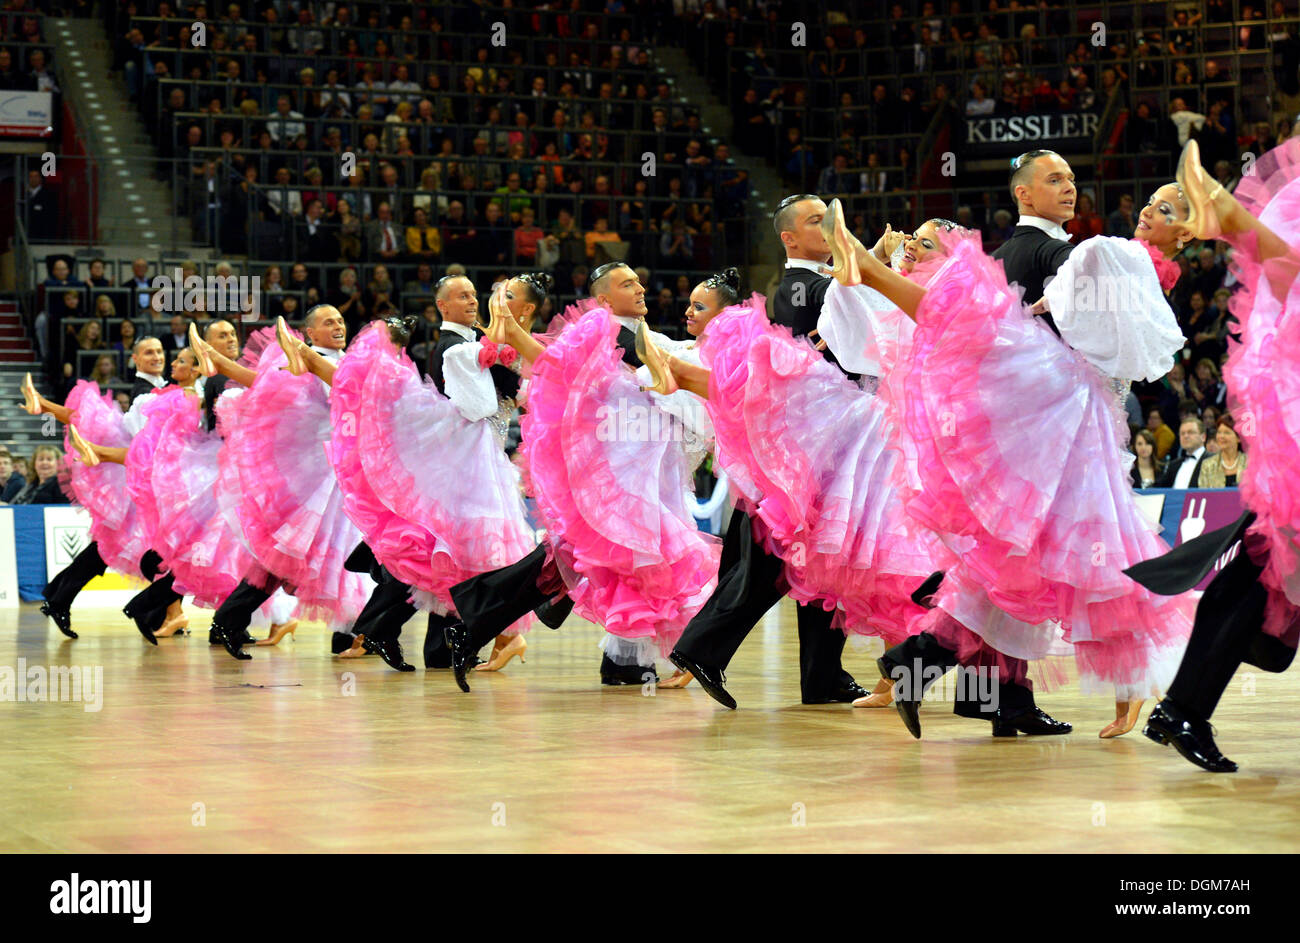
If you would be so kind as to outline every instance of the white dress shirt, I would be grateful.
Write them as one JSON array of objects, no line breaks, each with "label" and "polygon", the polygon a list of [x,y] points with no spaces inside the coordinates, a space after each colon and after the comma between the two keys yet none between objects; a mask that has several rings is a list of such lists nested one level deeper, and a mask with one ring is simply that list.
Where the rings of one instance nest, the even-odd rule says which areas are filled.
[{"label": "white dress shirt", "polygon": [[[136,396],[123,420],[125,429],[132,438],[141,431],[146,423],[146,419],[141,408],[153,392]],[[161,375],[152,375],[137,371],[137,377],[142,378],[157,390],[167,385],[169,381]]]},{"label": "white dress shirt", "polygon": [[1069,242],[1072,236],[1065,231],[1061,225],[1045,218],[1022,214],[1017,221],[1017,225],[1034,227],[1040,229],[1054,238]]},{"label": "white dress shirt", "polygon": [[1197,461],[1205,454],[1205,449],[1202,445],[1195,452],[1185,455],[1183,461],[1175,475],[1173,487],[1177,489],[1185,489],[1190,487],[1191,478],[1196,466]]}]

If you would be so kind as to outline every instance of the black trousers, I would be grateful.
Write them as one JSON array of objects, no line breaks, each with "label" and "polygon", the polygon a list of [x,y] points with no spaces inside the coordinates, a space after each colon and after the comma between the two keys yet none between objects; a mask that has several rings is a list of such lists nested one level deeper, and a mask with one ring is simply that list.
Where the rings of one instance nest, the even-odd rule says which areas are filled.
[{"label": "black trousers", "polygon": [[256,610],[267,601],[279,586],[279,581],[272,576],[265,588],[260,588],[243,579],[216,611],[213,617],[213,626],[218,625],[236,631],[246,631]]},{"label": "black trousers", "polygon": [[46,584],[42,594],[52,608],[59,610],[67,610],[79,592],[92,579],[105,573],[108,566],[99,554],[97,543],[92,541],[58,574]]},{"label": "black trousers", "polygon": [[[127,612],[134,618],[138,617],[153,629],[161,626],[168,606],[181,596],[172,589],[172,578],[169,573],[161,579],[156,579],[163,561],[154,550],[147,550],[140,560],[141,572],[152,583],[128,603]],[[98,550],[97,543],[91,542],[76,558],[47,584],[43,591],[44,597],[54,609],[68,609],[79,593],[90,580],[105,573],[108,567]]]},{"label": "black trousers", "polygon": [[[886,651],[882,658],[892,680],[909,679],[913,684],[920,685],[923,680],[936,679],[960,664],[956,652],[947,648],[928,632],[920,632]],[[994,709],[1000,709],[1012,716],[1035,707],[1032,688],[1022,684],[999,682],[997,689],[997,701],[980,697],[981,692],[966,685],[958,685],[954,703],[954,713],[966,717],[982,717],[991,721]],[[917,678],[918,666],[923,675]],[[913,688],[914,695],[920,693],[918,688]],[[967,667],[981,668],[978,664]]]},{"label": "black trousers", "polygon": [[1251,561],[1243,550],[1212,580],[1198,604],[1192,632],[1177,674],[1168,691],[1168,698],[1185,711],[1200,719],[1208,721],[1236,671],[1244,661],[1273,673],[1286,670],[1296,652],[1277,639],[1261,632],[1268,593],[1258,579],[1263,567]]},{"label": "black trousers", "polygon": [[470,634],[472,649],[476,651],[492,640],[514,622],[540,607],[551,598],[537,584],[546,574],[547,545],[543,543],[514,564],[470,578],[452,587],[450,592],[458,614]]},{"label": "black trousers", "polygon": [[[675,649],[703,666],[725,670],[741,644],[763,615],[785,595],[783,576],[784,565],[781,559],[765,552],[754,540],[750,516],[738,511],[733,513],[724,540],[718,585],[711,597],[687,626]],[[843,632],[831,628],[833,613],[816,606],[799,605],[798,610],[801,691],[805,697],[825,695],[854,680],[840,665],[846,638]]]}]

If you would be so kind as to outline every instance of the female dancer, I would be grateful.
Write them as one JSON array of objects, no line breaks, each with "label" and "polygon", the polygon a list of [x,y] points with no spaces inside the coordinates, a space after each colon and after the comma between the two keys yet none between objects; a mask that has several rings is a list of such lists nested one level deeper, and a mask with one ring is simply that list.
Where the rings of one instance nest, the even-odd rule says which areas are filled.
[{"label": "female dancer", "polygon": [[[182,385],[153,397],[144,406],[146,425],[125,450],[90,444],[82,459],[114,462],[126,465],[128,490],[136,502],[153,546],[173,580],[176,592],[193,597],[196,605],[214,609],[233,591],[254,560],[220,511],[217,500],[220,436],[207,426],[202,400],[213,400],[238,388],[216,390],[217,384],[206,385],[202,399],[187,376],[202,377],[198,356],[192,348],[178,353],[177,363],[184,362],[187,378],[179,377],[175,363],[171,375]],[[297,621],[290,618],[294,602],[281,596],[258,613],[271,622],[270,637],[257,643],[274,645],[297,628]],[[207,332],[229,357],[240,358],[238,335],[231,323],[223,320],[210,324]],[[253,337],[247,356],[239,362],[246,369],[256,362],[256,351],[265,346],[267,331]],[[155,636],[162,637],[184,631],[188,621],[165,625]]]},{"label": "female dancer", "polygon": [[[374,585],[368,577],[345,570],[344,561],[360,541],[360,534],[343,511],[343,498],[332,470],[321,451],[330,433],[328,388],[315,380],[283,370],[288,358],[279,348],[269,347],[259,355],[255,372],[233,366],[191,333],[204,372],[219,371],[249,388],[235,399],[224,395],[217,405],[218,422],[225,437],[222,474],[238,480],[238,521],[257,563],[214,616],[214,627],[231,656],[244,661],[252,657],[241,650],[248,616],[281,584],[292,587],[304,618],[322,618],[340,631],[355,620]],[[319,305],[308,312],[304,328],[316,351],[333,362],[340,358],[347,341],[343,316],[330,305]]]},{"label": "female dancer", "polygon": [[[1241,286],[1229,304],[1241,326],[1240,343],[1232,343],[1226,373],[1231,408],[1241,421],[1238,430],[1250,449],[1251,463],[1239,484],[1248,512],[1236,523],[1183,544],[1165,559],[1134,567],[1133,576],[1160,592],[1177,592],[1199,582],[1241,539],[1245,550],[1220,569],[1200,601],[1187,651],[1167,695],[1153,710],[1143,733],[1160,744],[1172,744],[1187,760],[1212,772],[1235,772],[1238,766],[1222,755],[1214,741],[1209,720],[1238,666],[1244,661],[1271,672],[1282,671],[1292,662],[1300,635],[1300,492],[1294,484],[1300,469],[1300,253],[1294,248],[1300,240],[1300,139],[1293,138],[1261,157],[1232,194],[1213,182],[1201,167],[1197,142],[1186,143],[1177,175],[1192,208],[1188,223],[1197,239],[1222,238],[1234,247],[1232,266]],[[1186,561],[1196,544],[1206,548],[1199,561]]]},{"label": "female dancer", "polygon": [[[658,411],[647,394],[639,390],[617,341],[624,323],[645,317],[644,291],[632,270],[621,263],[598,270],[591,288],[599,303],[566,326],[548,346],[526,333],[506,312],[503,291],[492,293],[488,340],[511,345],[531,368],[527,410],[522,422],[524,462],[547,533],[546,556],[527,566],[520,579],[538,584],[518,596],[528,604],[534,591],[543,599],[566,593],[580,614],[624,639],[637,666],[653,665],[653,652],[667,653],[693,611],[703,604],[717,569],[717,540],[699,531],[686,506],[687,476],[683,451],[669,435],[652,435],[649,426]],[[452,626],[447,632],[456,679],[465,691],[464,666],[491,628],[485,625]],[[509,600],[479,606],[478,595],[498,593],[491,580],[481,578],[452,587],[458,610],[515,612]]]},{"label": "female dancer", "polygon": [[[92,514],[91,543],[44,588],[42,612],[54,620],[61,632],[72,639],[78,637],[71,628],[70,605],[87,581],[111,567],[152,581],[160,573],[161,561],[142,539],[134,505],[125,491],[124,470],[89,468],[69,455],[68,488]],[[125,416],[110,398],[102,396],[94,383],[78,382],[62,407],[38,396],[29,373],[23,382],[24,408],[30,415],[48,413],[67,426],[75,419],[96,439],[124,447],[144,425],[143,406],[151,393],[167,384],[162,374],[167,361],[160,340],[143,336],[136,341],[131,355],[137,371],[131,395],[132,403]],[[127,610],[147,640],[166,618],[177,619],[179,596],[169,588],[155,611],[135,611],[129,604]],[[66,449],[73,452],[70,437]]]},{"label": "female dancer", "polygon": [[[754,516],[766,529],[765,543],[784,562],[791,595],[802,602],[817,602],[837,612],[837,622],[848,631],[881,636],[889,646],[909,635],[909,624],[925,612],[910,596],[920,583],[949,560],[937,537],[911,525],[900,502],[904,465],[897,423],[891,421],[881,399],[848,380],[808,343],[767,320],[761,297],[730,310],[717,319],[703,346],[704,366],[649,354],[657,389],[688,388],[705,399],[718,436],[718,457]],[[860,286],[846,289],[837,284],[830,287],[817,328],[845,368],[885,380],[907,335],[896,322],[906,320],[891,303]],[[907,241],[908,269],[935,248],[935,221],[930,221]],[[882,680],[873,694],[856,702],[858,706],[887,706],[890,684]]]},{"label": "female dancer", "polygon": [[[115,488],[121,478],[125,477],[125,492],[121,497],[130,502],[141,544],[158,554],[163,568],[167,568],[167,557],[159,547],[158,538],[166,536],[158,527],[158,507],[150,473],[166,411],[172,403],[187,404],[197,420],[198,391],[196,385],[201,376],[196,356],[188,349],[179,351],[171,366],[170,374],[174,384],[141,402],[144,424],[126,446],[105,446],[85,438],[77,426],[83,419],[82,411],[68,425],[68,436],[76,456],[87,472],[81,476],[83,484],[78,490],[78,497],[88,494],[84,482],[96,474],[90,470],[104,462],[125,467],[124,476],[113,470],[110,475],[99,475],[97,480],[110,481]],[[183,633],[188,626],[178,598],[170,602],[169,617],[157,631],[150,631],[146,625],[137,623],[145,638],[155,645],[157,637]],[[101,423],[92,412],[84,413],[84,426],[112,433],[112,422]],[[177,594],[172,579],[172,594]]]},{"label": "female dancer", "polygon": [[[1050,309],[1068,347],[1023,311],[998,266],[970,239],[957,239],[949,260],[926,288],[901,278],[861,249],[832,211],[837,272],[848,284],[861,280],[889,297],[918,322],[907,380],[907,425],[919,451],[922,490],[908,501],[908,513],[950,543],[964,542],[958,566],[946,575],[928,630],[959,660],[985,659],[1022,686],[1024,660],[1046,655],[1053,639],[1050,620],[1059,620],[1074,648],[1084,689],[1114,688],[1117,699],[1117,719],[1101,732],[1105,738],[1131,730],[1143,698],[1166,686],[1190,630],[1187,600],[1162,600],[1122,582],[1123,567],[1161,553],[1165,546],[1137,509],[1127,479],[1121,405],[1129,380],[1159,378],[1183,342],[1163,293],[1178,277],[1172,257],[1190,237],[1185,199],[1174,184],[1158,189],[1141,215],[1135,241],[1096,236],[1077,247],[1034,309]],[[1054,462],[1035,468],[1032,478],[1006,458],[1029,431],[1055,439],[1046,451]],[[1029,703],[1013,702],[995,725],[995,735],[1025,731],[1056,732]],[[919,736],[917,689],[898,708],[913,734]],[[1013,624],[971,617],[986,601],[1019,621]]]},{"label": "female dancer", "polygon": [[[346,360],[336,370],[318,354],[281,332],[292,370],[307,370],[331,384],[332,439],[327,451],[345,496],[345,507],[377,560],[393,577],[412,588],[418,608],[441,615],[455,611],[448,589],[462,580],[510,563],[529,552],[535,543],[521,501],[517,472],[503,451],[512,403],[494,384],[491,368],[501,359],[495,345],[468,341],[446,349],[441,367],[448,395],[439,393],[433,380],[423,380],[403,349],[410,324],[372,324],[354,342]],[[529,320],[551,285],[538,276],[511,278],[506,287],[514,318]],[[484,670],[498,670],[527,648],[521,634],[532,621],[525,619],[504,632]]]}]

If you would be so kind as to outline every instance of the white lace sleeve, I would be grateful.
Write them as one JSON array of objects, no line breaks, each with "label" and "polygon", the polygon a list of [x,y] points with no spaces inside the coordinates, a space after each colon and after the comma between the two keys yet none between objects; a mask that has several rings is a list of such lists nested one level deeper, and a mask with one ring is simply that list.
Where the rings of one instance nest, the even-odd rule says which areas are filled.
[{"label": "white lace sleeve", "polygon": [[849,372],[872,376],[881,376],[889,361],[888,350],[896,349],[898,332],[912,329],[912,322],[894,304],[876,290],[864,285],[846,287],[833,280],[828,288],[817,323],[818,333],[843,368]]},{"label": "white lace sleeve", "polygon": [[446,395],[467,420],[476,421],[488,418],[498,412],[499,404],[496,389],[489,371],[480,367],[478,358],[482,346],[480,342],[468,342],[451,346],[444,354],[443,370]]},{"label": "white lace sleeve", "polygon": [[1165,374],[1185,340],[1164,294],[1148,251],[1139,241],[1119,237],[1097,236],[1083,241],[1068,257],[1052,280],[1047,283],[1044,294],[1052,316],[1064,340],[1107,376],[1125,380],[1157,380]]}]

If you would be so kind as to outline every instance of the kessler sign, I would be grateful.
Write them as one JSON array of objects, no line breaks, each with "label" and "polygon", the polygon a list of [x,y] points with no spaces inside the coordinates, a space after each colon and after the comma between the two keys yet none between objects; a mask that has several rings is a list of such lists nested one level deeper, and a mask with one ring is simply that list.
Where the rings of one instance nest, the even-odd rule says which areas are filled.
[{"label": "kessler sign", "polygon": [[1099,115],[1083,112],[1063,114],[999,116],[966,119],[966,145],[989,151],[1000,151],[1004,149],[1023,151],[1037,144],[1048,145],[1058,150],[1074,141],[1080,145],[1094,136],[1099,126]]}]

